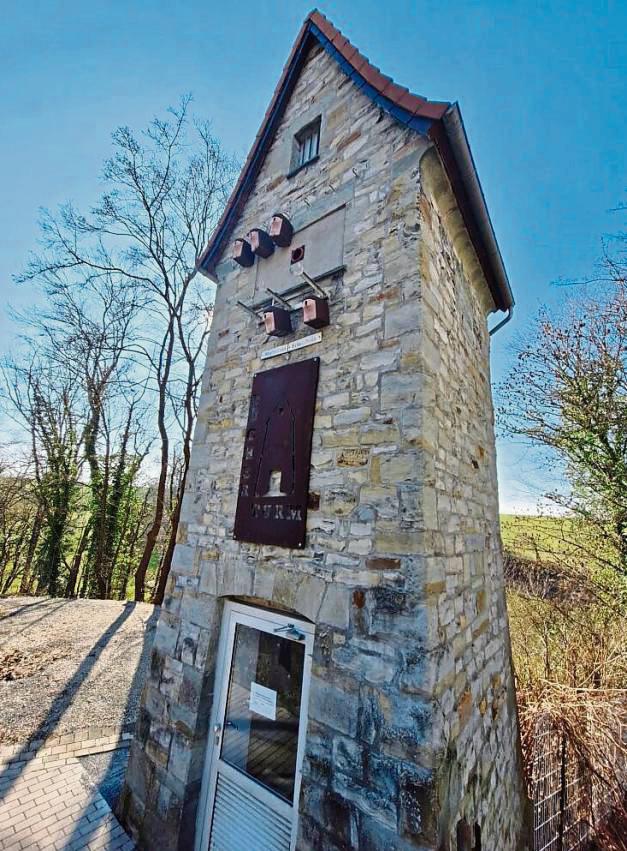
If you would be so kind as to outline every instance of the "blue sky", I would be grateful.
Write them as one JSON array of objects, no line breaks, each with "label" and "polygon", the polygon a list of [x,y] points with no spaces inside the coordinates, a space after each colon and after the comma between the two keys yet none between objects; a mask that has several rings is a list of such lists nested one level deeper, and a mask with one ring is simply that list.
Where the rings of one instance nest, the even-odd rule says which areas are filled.
[{"label": "blue sky", "polygon": [[[543,303],[557,309],[569,290],[551,285],[558,279],[586,275],[600,253],[601,239],[622,227],[612,208],[626,197],[627,3],[597,0],[561,2],[445,2],[329,0],[319,8],[384,72],[420,95],[459,102],[517,303],[515,320],[493,339],[493,373],[496,381],[505,375],[516,333],[523,331]],[[196,113],[209,119],[225,146],[243,157],[252,141],[301,22],[312,6],[299,0],[259,0],[221,4],[191,0],[136,2],[131,0],[42,2],[4,4],[0,40],[1,74],[0,171],[3,202],[0,206],[0,300],[20,306],[32,300],[32,293],[11,283],[11,276],[22,267],[36,238],[38,209],[71,200],[83,207],[96,200],[101,163],[110,151],[110,132],[120,123],[140,128],[185,92],[193,93]],[[532,509],[544,479],[535,457],[520,446],[499,441],[500,498],[503,510]],[[10,346],[11,328],[5,311],[0,318],[0,348]]]}]

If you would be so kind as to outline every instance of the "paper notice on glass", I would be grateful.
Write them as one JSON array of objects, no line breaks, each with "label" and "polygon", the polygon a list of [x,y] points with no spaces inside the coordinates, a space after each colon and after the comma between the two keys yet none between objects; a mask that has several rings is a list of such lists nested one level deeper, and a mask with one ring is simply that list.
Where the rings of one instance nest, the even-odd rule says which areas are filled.
[{"label": "paper notice on glass", "polygon": [[249,705],[249,709],[254,712],[272,720],[276,720],[276,712],[277,692],[261,685],[255,682],[251,682]]}]

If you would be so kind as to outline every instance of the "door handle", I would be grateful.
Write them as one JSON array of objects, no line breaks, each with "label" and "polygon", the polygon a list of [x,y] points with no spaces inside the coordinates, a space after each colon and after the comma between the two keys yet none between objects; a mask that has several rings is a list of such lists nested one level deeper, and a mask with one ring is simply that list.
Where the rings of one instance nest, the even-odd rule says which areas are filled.
[{"label": "door handle", "polygon": [[214,744],[217,745],[219,744],[222,730],[222,726],[219,722],[213,725],[214,739]]}]

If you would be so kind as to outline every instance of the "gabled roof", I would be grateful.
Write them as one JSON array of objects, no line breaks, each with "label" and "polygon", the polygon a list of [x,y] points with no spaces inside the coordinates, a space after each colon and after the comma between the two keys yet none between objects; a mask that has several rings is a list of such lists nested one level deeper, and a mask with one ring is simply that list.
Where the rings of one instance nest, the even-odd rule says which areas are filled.
[{"label": "gabled roof", "polygon": [[197,261],[197,268],[204,274],[215,279],[215,269],[249,196],[282,117],[301,68],[313,43],[319,43],[366,96],[401,123],[433,140],[448,176],[467,230],[498,309],[507,311],[513,304],[513,298],[474,164],[458,106],[447,102],[430,101],[397,84],[373,65],[319,11],[314,10],[306,18],[300,30],[238,180],[208,244]]}]

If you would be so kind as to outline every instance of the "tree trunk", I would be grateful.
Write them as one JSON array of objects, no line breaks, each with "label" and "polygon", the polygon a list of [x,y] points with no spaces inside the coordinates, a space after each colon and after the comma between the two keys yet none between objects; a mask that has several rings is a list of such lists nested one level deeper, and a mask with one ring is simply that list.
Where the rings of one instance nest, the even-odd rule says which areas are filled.
[{"label": "tree trunk", "polygon": [[67,583],[64,596],[68,598],[76,596],[75,591],[82,558],[88,542],[89,537],[88,532],[89,524],[87,523],[83,529],[77,550],[74,556]]},{"label": "tree trunk", "polygon": [[101,460],[98,454],[97,444],[102,422],[102,402],[98,391],[91,386],[87,392],[90,408],[90,418],[85,430],[84,443],[84,452],[90,471],[90,486],[91,496],[90,523],[91,531],[88,554],[88,568],[89,580],[86,590],[89,595],[103,600],[106,595],[106,583],[102,578],[104,546],[104,530],[108,487],[108,451],[105,460],[105,470],[101,470]]},{"label": "tree trunk", "polygon": [[12,558],[8,550],[7,555],[5,566],[12,562],[12,567],[1,588],[2,595],[8,594],[11,587],[18,578],[23,569],[21,567],[22,553],[27,537],[28,531],[24,528],[14,546]]},{"label": "tree trunk", "polygon": [[122,573],[119,599],[123,600],[126,599],[127,589],[131,573],[131,569],[133,564],[142,526],[143,524],[149,497],[148,491],[146,491],[143,501],[130,536],[127,542],[127,561],[123,569]]},{"label": "tree trunk", "polygon": [[181,512],[183,495],[184,493],[187,469],[183,473],[180,485],[175,508],[172,514],[170,533],[159,576],[158,581],[153,594],[152,601],[155,605],[162,605],[165,593],[165,590],[171,567],[172,559],[176,543]]},{"label": "tree trunk", "polygon": [[81,578],[79,590],[78,595],[81,598],[85,598],[87,595],[87,590],[89,586],[91,570],[91,564],[87,561]]},{"label": "tree trunk", "polygon": [[[187,384],[185,398],[186,423],[183,441],[183,467],[177,495],[176,505],[172,513],[170,533],[157,584],[154,591],[152,600],[153,604],[162,605],[166,587],[171,568],[172,560],[177,539],[186,480],[190,465],[192,436],[195,422],[195,411],[193,406],[194,392],[196,377],[196,359],[184,344],[184,349],[188,366]],[[185,339],[184,329],[179,315],[178,320],[178,329],[181,342]]]},{"label": "tree trunk", "polygon": [[161,444],[160,470],[156,495],[155,514],[150,528],[147,534],[143,552],[135,576],[135,602],[144,602],[146,575],[162,524],[165,505],[165,496],[167,481],[169,454],[169,440],[166,422],[167,384],[169,378],[174,348],[174,330],[171,319],[167,334],[167,343],[164,363],[159,384],[158,426]]},{"label": "tree trunk", "polygon": [[70,488],[66,488],[66,493],[58,493],[52,511],[48,516],[44,533],[44,541],[39,553],[37,569],[38,579],[38,593],[44,593],[52,597],[57,596],[59,579],[63,560],[63,548],[69,512]]},{"label": "tree trunk", "polygon": [[155,511],[153,521],[147,533],[144,548],[135,576],[135,602],[144,602],[146,576],[162,525],[165,503],[165,495],[168,467],[169,449],[167,431],[160,425],[160,430],[162,443],[161,466],[157,489]]},{"label": "tree trunk", "polygon": [[28,594],[31,592],[33,579],[32,568],[36,549],[40,536],[42,525],[42,509],[39,508],[35,516],[31,533],[28,550],[19,590],[19,594]]}]

